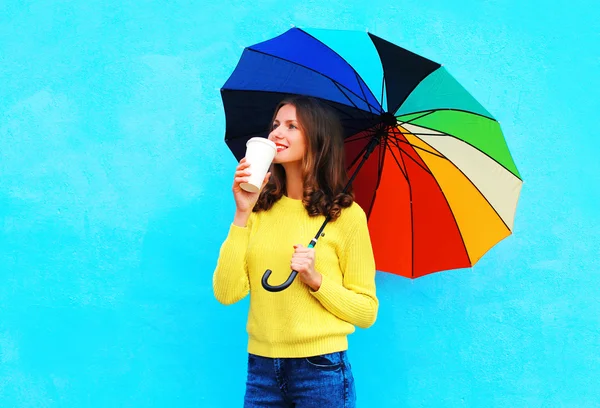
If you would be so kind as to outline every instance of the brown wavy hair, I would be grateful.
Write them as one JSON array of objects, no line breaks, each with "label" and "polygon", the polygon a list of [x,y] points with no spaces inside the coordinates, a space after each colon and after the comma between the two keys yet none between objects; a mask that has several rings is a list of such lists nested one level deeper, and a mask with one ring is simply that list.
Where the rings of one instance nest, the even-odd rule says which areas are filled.
[{"label": "brown wavy hair", "polygon": [[[338,218],[342,209],[350,206],[354,200],[354,196],[351,186],[345,194],[343,190],[348,180],[345,164],[345,157],[343,141],[343,130],[339,119],[333,110],[315,98],[303,96],[295,96],[282,100],[276,108],[270,126],[273,123],[280,108],[288,104],[295,106],[298,123],[300,129],[306,137],[307,147],[307,152],[302,161],[303,193],[303,204],[310,216],[329,215],[332,221]],[[284,168],[281,164],[273,163],[270,170],[272,173],[269,181],[261,193],[253,211],[257,212],[267,210],[286,193],[286,177]]]}]

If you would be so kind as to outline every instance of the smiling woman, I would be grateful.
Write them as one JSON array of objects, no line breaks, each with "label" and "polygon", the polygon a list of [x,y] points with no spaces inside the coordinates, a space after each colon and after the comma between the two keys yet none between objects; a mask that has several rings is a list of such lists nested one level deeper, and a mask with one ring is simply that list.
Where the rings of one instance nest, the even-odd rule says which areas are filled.
[{"label": "smiling woman", "polygon": [[333,221],[339,216],[342,208],[352,205],[353,197],[351,187],[344,193],[347,182],[343,149],[342,127],[336,115],[315,99],[311,98],[296,97],[284,100],[276,107],[269,138],[279,147],[272,170],[272,176],[265,187],[265,191],[258,199],[256,210],[268,210],[282,195],[299,200],[303,200],[310,215],[330,215]]},{"label": "smiling woman", "polygon": [[[274,111],[269,139],[277,145],[277,153],[270,172],[265,176],[262,192],[250,193],[238,187],[249,177],[248,164],[242,159],[235,173],[233,191],[236,203],[236,213],[228,235],[222,246],[213,279],[214,295],[222,303],[231,305],[251,293],[248,321],[248,377],[246,386],[245,407],[273,406],[282,407],[355,407],[354,381],[346,351],[348,347],[347,336],[355,331],[355,326],[366,328],[375,323],[378,307],[375,286],[375,266],[365,212],[354,200],[351,191],[344,192],[347,180],[344,161],[342,131],[338,118],[318,100],[306,96],[283,100]],[[273,281],[283,281],[291,270],[298,271],[298,279],[285,290],[275,294],[264,289],[261,283],[263,272],[269,267],[273,268]],[[318,252],[299,243],[309,241],[313,232],[322,224],[326,217],[332,219]]]}]

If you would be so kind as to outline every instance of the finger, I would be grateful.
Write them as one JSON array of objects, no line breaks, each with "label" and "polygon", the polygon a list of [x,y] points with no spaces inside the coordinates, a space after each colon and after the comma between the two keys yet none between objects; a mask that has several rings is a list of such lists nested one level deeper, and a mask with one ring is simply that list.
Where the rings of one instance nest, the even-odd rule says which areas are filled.
[{"label": "finger", "polygon": [[235,177],[234,180],[234,184],[238,185],[242,183],[246,183],[250,180],[249,179],[248,177]]},{"label": "finger", "polygon": [[251,166],[247,165],[241,165],[237,167],[236,168],[236,172],[241,171],[252,171],[248,168]]},{"label": "finger", "polygon": [[300,274],[305,274],[307,271],[307,267],[304,265],[300,263],[292,263],[290,266],[292,270],[293,270],[299,273]]},{"label": "finger", "polygon": [[311,259],[295,259],[291,262],[296,265],[300,265],[301,268],[306,269],[310,268],[310,265],[313,263],[309,260]]},{"label": "finger", "polygon": [[248,170],[243,170],[243,169],[235,172],[234,177],[249,176],[251,175],[251,172]]},{"label": "finger", "polygon": [[314,257],[309,253],[297,253],[292,256],[292,259],[295,260],[299,261],[306,260],[312,261]]},{"label": "finger", "polygon": [[310,266],[312,262],[310,259],[306,258],[295,258],[297,259],[292,259],[291,262],[292,263],[305,266]]},{"label": "finger", "polygon": [[243,161],[240,161],[236,167],[237,168],[245,168],[250,166],[250,163],[245,162],[245,159],[241,160]]},{"label": "finger", "polygon": [[309,248],[301,246],[294,246],[295,250],[295,253],[314,253],[314,249],[313,248]]}]

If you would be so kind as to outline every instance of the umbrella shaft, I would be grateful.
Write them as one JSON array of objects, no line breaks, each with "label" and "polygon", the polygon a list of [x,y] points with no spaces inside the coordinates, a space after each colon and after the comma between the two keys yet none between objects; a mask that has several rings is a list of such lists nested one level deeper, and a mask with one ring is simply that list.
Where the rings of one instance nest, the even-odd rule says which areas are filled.
[{"label": "umbrella shaft", "polygon": [[[371,154],[380,143],[380,139],[382,134],[378,132],[373,137],[370,141],[368,146],[363,157],[344,188],[343,193],[347,192],[359,171]],[[313,248],[316,244],[319,238],[324,235],[323,231],[328,222],[331,220],[331,216],[328,215],[320,228],[318,232],[309,244],[309,248]]]},{"label": "umbrella shaft", "polygon": [[347,192],[347,191],[354,180],[359,171],[371,154],[380,143],[381,133],[378,132],[373,136],[368,145],[364,155],[361,161],[358,165],[347,184],[342,192]]}]

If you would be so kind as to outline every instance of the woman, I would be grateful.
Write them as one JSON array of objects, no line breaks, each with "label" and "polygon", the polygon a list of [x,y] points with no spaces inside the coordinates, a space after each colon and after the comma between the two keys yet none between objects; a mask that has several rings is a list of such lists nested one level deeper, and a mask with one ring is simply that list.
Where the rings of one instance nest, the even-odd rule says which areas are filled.
[{"label": "woman", "polygon": [[[235,171],[233,190],[236,206],[235,216],[227,237],[222,246],[213,279],[214,296],[223,304],[233,304],[251,293],[248,321],[248,374],[244,407],[355,407],[355,386],[346,351],[348,347],[347,336],[355,330],[355,325],[365,329],[373,324],[377,316],[378,302],[376,296],[374,259],[364,211],[354,202],[352,194],[341,193],[347,181],[344,163],[342,128],[336,116],[316,99],[305,97],[295,97],[282,101],[276,109],[269,138],[278,148],[270,173],[266,175],[261,193],[249,193],[239,188],[249,175],[248,165],[243,158]],[[278,285],[285,281],[293,269],[299,274],[291,286],[280,292],[267,292],[260,283],[266,269],[273,271],[268,283]],[[328,213],[332,218],[315,248],[305,247],[319,229]]]}]

